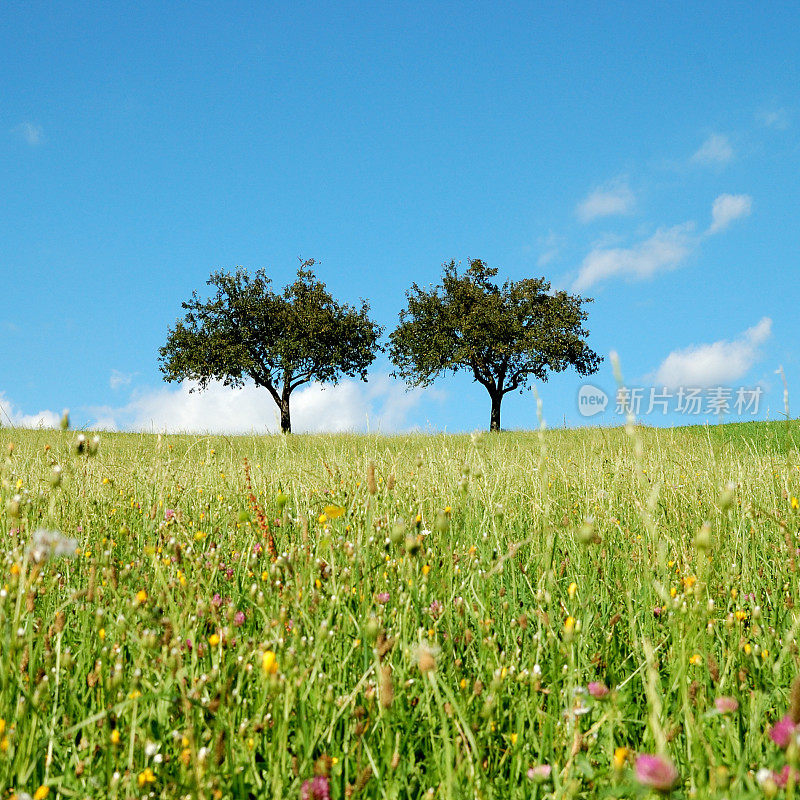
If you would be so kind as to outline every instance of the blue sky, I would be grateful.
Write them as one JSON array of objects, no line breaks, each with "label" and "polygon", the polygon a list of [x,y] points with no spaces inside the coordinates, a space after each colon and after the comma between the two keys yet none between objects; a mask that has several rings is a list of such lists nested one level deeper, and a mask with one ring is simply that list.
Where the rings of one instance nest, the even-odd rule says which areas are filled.
[{"label": "blue sky", "polygon": [[[367,297],[379,322],[391,330],[410,282],[434,283],[444,261],[482,258],[510,278],[545,275],[554,284],[590,296],[590,344],[601,354],[618,351],[627,382],[645,393],[664,384],[676,398],[679,386],[761,387],[759,417],[778,417],[784,407],[780,365],[800,409],[795,288],[800,250],[800,53],[796,41],[800,12],[796,3],[702,3],[444,3],[155,3],[61,4],[11,2],[0,7],[0,270],[4,289],[0,317],[0,413],[5,424],[49,424],[67,406],[77,426],[215,429],[275,427],[272,400],[251,388],[234,395],[216,388],[200,396],[161,381],[156,355],[185,298],[218,267],[266,267],[279,287],[292,279],[298,257],[319,259],[319,274],[338,297],[353,302]],[[443,379],[430,391],[408,393],[385,377],[390,365],[381,358],[367,387],[349,382],[333,390],[310,389],[295,402],[295,427],[470,430],[488,425],[488,397],[465,377]],[[606,412],[587,418],[579,412],[577,393],[585,380],[569,371],[538,387],[549,424],[614,423],[614,379],[608,358],[591,383],[611,396]],[[530,393],[505,397],[503,426],[535,427],[536,402]],[[676,413],[674,399],[667,414],[644,415],[651,424],[678,424],[716,418]]]}]

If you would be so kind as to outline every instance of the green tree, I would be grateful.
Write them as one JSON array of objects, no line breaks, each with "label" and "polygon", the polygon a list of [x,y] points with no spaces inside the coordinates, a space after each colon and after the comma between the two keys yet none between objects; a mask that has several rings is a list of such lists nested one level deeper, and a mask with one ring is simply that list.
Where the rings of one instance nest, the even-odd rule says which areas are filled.
[{"label": "green tree", "polygon": [[466,370],[488,391],[491,399],[490,431],[499,431],[502,398],[509,392],[526,389],[531,378],[546,381],[549,372],[560,372],[571,366],[584,375],[596,372],[601,359],[586,343],[587,332],[581,325],[588,318],[583,306],[591,300],[560,291],[551,294],[550,285],[544,278],[507,281],[500,287],[492,281],[499,271],[478,260],[470,260],[468,269],[461,275],[454,260],[444,265],[442,284],[425,291],[415,283],[407,293],[407,308],[400,312],[398,327],[390,334],[389,352],[396,369],[394,374],[412,385],[429,385],[441,372]]},{"label": "green tree", "polygon": [[291,432],[290,397],[295,388],[312,381],[336,384],[342,376],[366,378],[366,371],[380,348],[378,342],[383,330],[368,317],[369,307],[363,300],[360,308],[338,303],[311,271],[315,260],[301,262],[296,281],[279,293],[272,290],[270,279],[261,268],[252,275],[240,267],[233,272],[215,271],[206,283],[217,291],[209,300],[201,300],[196,291],[182,306],[186,313],[168,332],[166,344],[159,349],[160,368],[167,381],[194,380],[203,390],[212,379],[237,388],[250,380],[269,392],[280,410],[281,430],[285,433]]}]

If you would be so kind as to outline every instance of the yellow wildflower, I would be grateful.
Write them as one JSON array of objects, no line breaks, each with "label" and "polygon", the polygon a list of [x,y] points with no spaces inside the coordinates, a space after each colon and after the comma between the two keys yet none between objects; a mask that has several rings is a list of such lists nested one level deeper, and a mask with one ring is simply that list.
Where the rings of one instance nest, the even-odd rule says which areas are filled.
[{"label": "yellow wildflower", "polygon": [[273,651],[267,650],[262,657],[262,668],[265,674],[270,675],[275,674],[278,670],[276,655]]},{"label": "yellow wildflower", "polygon": [[151,768],[147,767],[138,776],[138,785],[141,787],[155,782],[156,778]]}]

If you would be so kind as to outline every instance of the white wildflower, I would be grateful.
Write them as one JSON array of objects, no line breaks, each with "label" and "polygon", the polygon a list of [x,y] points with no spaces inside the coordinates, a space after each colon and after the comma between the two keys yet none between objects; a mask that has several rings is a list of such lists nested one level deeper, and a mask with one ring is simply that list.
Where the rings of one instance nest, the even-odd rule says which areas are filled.
[{"label": "white wildflower", "polygon": [[767,768],[760,768],[756,774],[756,780],[759,785],[763,786],[767,781],[772,779],[773,775],[772,771]]},{"label": "white wildflower", "polygon": [[68,557],[74,556],[79,544],[77,539],[64,536],[60,531],[39,528],[33,532],[28,547],[28,554],[35,563],[41,563],[51,558]]}]

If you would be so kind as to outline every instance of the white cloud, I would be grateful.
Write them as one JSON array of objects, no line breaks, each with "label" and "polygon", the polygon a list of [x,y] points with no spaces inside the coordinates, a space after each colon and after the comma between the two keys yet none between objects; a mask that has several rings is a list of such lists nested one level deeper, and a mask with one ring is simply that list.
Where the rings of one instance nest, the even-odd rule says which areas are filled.
[{"label": "white cloud", "polygon": [[[232,389],[216,381],[203,391],[190,391],[195,385],[186,380],[177,387],[136,391],[125,406],[93,409],[98,421],[92,427],[110,430],[209,433],[265,433],[279,431],[279,417],[276,405],[267,391],[250,384],[240,389]],[[297,432],[338,432],[369,429],[390,432],[406,428],[408,414],[425,397],[441,399],[442,394],[430,389],[416,389],[406,392],[404,384],[384,377],[376,377],[365,383],[350,379],[324,389],[320,384],[311,384],[294,392],[291,401],[292,429]]]},{"label": "white cloud", "polygon": [[109,385],[112,390],[116,390],[131,384],[133,375],[130,373],[125,373],[113,368],[109,381]]},{"label": "white cloud", "polygon": [[727,137],[720,134],[711,134],[704,142],[698,150],[692,155],[692,161],[698,163],[712,165],[722,165],[727,163],[734,157],[734,151]]},{"label": "white cloud", "polygon": [[765,127],[772,128],[776,130],[786,130],[789,126],[789,116],[787,110],[783,108],[758,111],[757,118]]},{"label": "white cloud", "polygon": [[89,426],[91,430],[105,431],[109,431],[111,432],[119,430],[115,418],[112,416],[102,416],[97,418],[93,424]]},{"label": "white cloud", "polygon": [[0,392],[0,425],[5,426],[25,428],[56,428],[60,426],[61,415],[51,410],[43,410],[33,414],[25,414],[8,399],[3,392]]},{"label": "white cloud", "polygon": [[715,199],[712,208],[712,223],[708,230],[709,235],[725,230],[735,219],[750,215],[752,207],[752,198],[745,194],[738,195],[722,194]]},{"label": "white cloud", "polygon": [[692,234],[695,223],[688,222],[669,228],[660,228],[651,237],[629,248],[597,246],[584,258],[577,277],[572,286],[574,291],[582,291],[605,279],[615,276],[622,276],[640,279],[651,277],[658,272],[675,269],[686,259],[696,245],[696,238]]},{"label": "white cloud", "polygon": [[733,341],[722,340],[706,344],[693,345],[670,353],[655,372],[654,383],[668,387],[707,387],[727,384],[744,377],[760,357],[759,347],[768,340],[771,334],[772,320],[765,316],[755,326],[748,329]]},{"label": "white cloud", "polygon": [[24,122],[14,128],[14,132],[21,137],[31,146],[36,146],[40,144],[44,141],[43,128],[30,122]]},{"label": "white cloud", "polygon": [[[669,228],[660,228],[649,238],[630,247],[612,246],[618,239],[606,237],[596,242],[593,248],[584,258],[572,286],[572,291],[583,291],[605,279],[618,276],[639,279],[649,278],[660,272],[676,269],[694,252],[702,241],[702,237],[694,234],[695,224],[692,220]],[[748,195],[738,195],[722,194],[717,197],[712,206],[712,223],[705,235],[715,234],[727,228],[734,220],[749,215],[752,207],[752,198]]]},{"label": "white cloud", "polygon": [[586,223],[601,217],[630,214],[633,210],[635,205],[635,196],[628,184],[627,178],[619,177],[602,186],[596,188],[576,207],[576,213],[581,222]]},{"label": "white cloud", "polygon": [[540,237],[537,244],[541,254],[537,257],[537,266],[543,267],[555,260],[558,256],[565,242],[563,238],[552,231],[545,237]]}]

